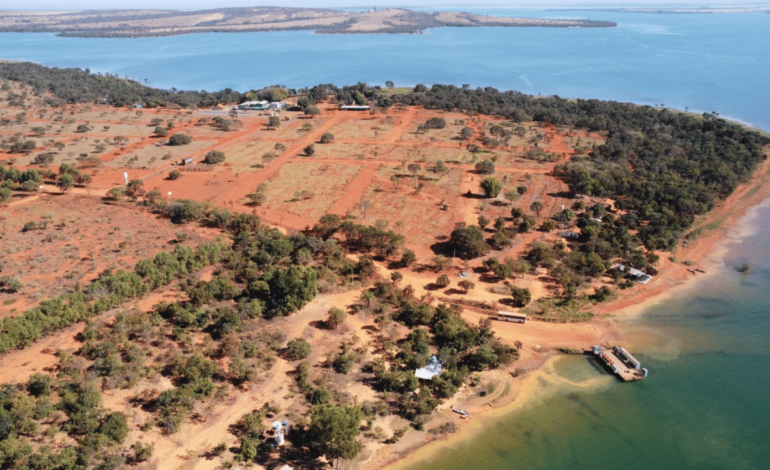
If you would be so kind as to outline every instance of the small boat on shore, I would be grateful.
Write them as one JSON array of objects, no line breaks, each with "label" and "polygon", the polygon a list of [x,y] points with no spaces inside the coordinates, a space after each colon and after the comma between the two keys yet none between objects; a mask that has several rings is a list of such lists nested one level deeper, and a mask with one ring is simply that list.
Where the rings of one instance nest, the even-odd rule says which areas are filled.
[{"label": "small boat on shore", "polygon": [[461,417],[464,418],[470,417],[470,413],[464,410],[451,406],[452,411],[456,413],[460,414]]}]

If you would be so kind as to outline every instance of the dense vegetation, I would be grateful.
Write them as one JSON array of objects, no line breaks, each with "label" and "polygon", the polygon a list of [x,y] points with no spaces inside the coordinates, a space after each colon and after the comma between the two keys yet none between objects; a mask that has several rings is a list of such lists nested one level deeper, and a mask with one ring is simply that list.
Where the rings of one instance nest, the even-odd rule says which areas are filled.
[{"label": "dense vegetation", "polygon": [[558,167],[559,174],[568,182],[573,193],[616,199],[616,208],[629,211],[619,223],[629,229],[639,229],[639,239],[650,249],[671,249],[697,216],[707,213],[719,201],[734,191],[739,183],[746,182],[757,165],[766,158],[762,147],[770,142],[767,136],[707,113],[699,116],[634,104],[595,100],[569,100],[558,97],[535,97],[511,91],[502,93],[492,88],[472,89],[435,85],[427,91],[393,96],[393,101],[435,109],[502,116],[514,122],[535,121],[561,126],[569,126],[607,134],[606,143],[591,150],[589,156],[576,156],[570,162]]}]

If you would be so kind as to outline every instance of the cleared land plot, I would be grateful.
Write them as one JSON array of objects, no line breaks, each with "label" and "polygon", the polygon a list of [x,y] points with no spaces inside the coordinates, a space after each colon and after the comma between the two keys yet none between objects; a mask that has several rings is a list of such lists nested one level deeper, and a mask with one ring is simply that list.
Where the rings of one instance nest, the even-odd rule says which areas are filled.
[{"label": "cleared land plot", "polygon": [[[232,163],[232,171],[237,173],[258,171],[262,168],[270,165],[271,157],[262,158],[271,153],[274,157],[282,155],[282,151],[275,149],[276,142],[272,141],[263,141],[255,139],[248,141],[244,141],[225,146],[219,149],[226,154],[227,162]],[[288,148],[292,143],[288,142],[284,144]]]},{"label": "cleared land plot", "polygon": [[438,175],[426,174],[425,178],[418,180],[424,185],[418,194],[414,194],[418,182],[410,173],[399,168],[386,166],[377,172],[377,179],[366,191],[362,199],[371,201],[371,208],[367,211],[365,223],[373,223],[378,219],[386,220],[390,228],[406,236],[410,247],[431,245],[436,242],[436,237],[450,233],[456,218],[453,210],[442,210],[441,203],[446,197],[446,202],[451,202],[447,196],[459,194],[462,170],[453,170],[439,178]]},{"label": "cleared land plot", "polygon": [[[158,251],[172,250],[177,233],[185,233],[193,246],[205,241],[207,231],[189,226],[175,226],[168,221],[139,210],[133,205],[121,205],[105,204],[91,198],[77,197],[73,195],[42,195],[39,200],[6,208],[0,219],[2,275],[18,278],[22,286],[18,293],[0,292],[0,316],[21,312],[43,300],[56,296],[80,283],[93,279],[104,269],[131,269],[139,259],[154,256]],[[23,231],[24,225],[32,221],[38,228]]]},{"label": "cleared land plot", "polygon": [[384,118],[380,117],[373,117],[361,119],[348,119],[333,127],[329,132],[333,134],[335,139],[346,140],[374,140],[386,138],[393,129],[395,123],[400,122],[400,118],[389,116]]},{"label": "cleared land plot", "polygon": [[[269,180],[266,194],[267,200],[264,205],[274,211],[284,211],[305,216],[316,220],[329,211],[330,207],[345,194],[345,186],[353,179],[361,168],[357,166],[307,161],[309,162],[290,162],[284,165],[278,173]],[[304,191],[314,194],[309,197],[300,196],[298,193]]]}]

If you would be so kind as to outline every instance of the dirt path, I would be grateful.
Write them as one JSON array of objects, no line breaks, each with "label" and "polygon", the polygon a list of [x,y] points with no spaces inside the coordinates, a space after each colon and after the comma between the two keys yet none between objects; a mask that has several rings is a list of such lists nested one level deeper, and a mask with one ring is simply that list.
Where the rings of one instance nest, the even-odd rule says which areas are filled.
[{"label": "dirt path", "polygon": [[374,163],[369,163],[361,168],[353,180],[347,186],[345,193],[332,208],[330,208],[329,213],[337,214],[342,216],[353,210],[354,208],[362,198],[376,176],[376,172],[379,166]]}]

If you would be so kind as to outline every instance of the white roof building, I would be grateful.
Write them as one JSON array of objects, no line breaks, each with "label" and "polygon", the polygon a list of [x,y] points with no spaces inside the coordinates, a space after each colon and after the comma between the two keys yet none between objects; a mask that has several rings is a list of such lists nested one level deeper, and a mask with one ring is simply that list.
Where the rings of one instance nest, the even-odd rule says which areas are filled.
[{"label": "white roof building", "polygon": [[431,356],[427,363],[425,367],[421,368],[415,370],[415,374],[417,378],[425,380],[432,380],[433,377],[442,373],[442,367],[436,356]]}]

